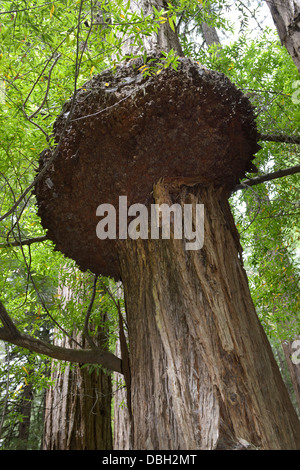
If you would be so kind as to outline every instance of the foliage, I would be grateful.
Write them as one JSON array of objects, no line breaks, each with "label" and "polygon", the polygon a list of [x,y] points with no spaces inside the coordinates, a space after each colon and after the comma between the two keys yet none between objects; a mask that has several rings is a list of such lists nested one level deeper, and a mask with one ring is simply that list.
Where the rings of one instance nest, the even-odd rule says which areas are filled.
[{"label": "foliage", "polygon": [[[293,100],[294,84],[298,77],[297,71],[286,50],[281,47],[274,30],[263,28],[254,38],[248,28],[250,20],[257,17],[261,2],[256,2],[252,10],[247,2],[235,2],[241,18],[238,38],[226,45],[206,47],[202,32],[203,22],[218,29],[219,33],[233,34],[234,26],[227,15],[232,3],[225,0],[173,0],[162,10],[154,9],[148,15],[138,10],[130,12],[125,1],[67,0],[1,0],[0,6],[0,214],[7,214],[22,194],[22,200],[8,216],[0,218],[0,285],[1,299],[20,330],[36,337],[50,340],[54,327],[59,327],[60,334],[71,334],[74,329],[82,330],[92,292],[93,276],[79,273],[74,263],[55,251],[50,241],[21,246],[4,246],[9,242],[33,239],[44,235],[36,210],[34,195],[31,190],[24,194],[36,175],[40,151],[52,144],[52,126],[64,103],[95,74],[128,58],[122,54],[122,44],[129,35],[132,44],[138,46],[146,62],[142,39],[168,22],[172,30],[178,31],[185,53],[206,66],[224,73],[245,92],[256,108],[258,127],[261,133],[280,133],[294,135],[300,127],[299,106]],[[295,175],[234,194],[231,199],[233,211],[239,228],[253,298],[265,330],[278,341],[292,337],[299,332],[299,226],[299,181]],[[7,345],[0,367],[0,397],[1,409],[7,403],[2,429],[2,445],[7,446],[10,438],[17,434],[17,423],[21,419],[19,403],[24,385],[31,383],[38,404],[43,390],[49,383],[48,370],[49,360]],[[260,174],[294,165],[299,161],[299,146],[262,142],[262,148],[255,159]],[[114,349],[118,321],[114,301],[99,284],[91,318],[95,334],[98,328],[107,328],[110,334],[109,349]],[[159,72],[160,67],[177,66],[175,51],[167,51],[160,65],[144,67],[143,74]],[[73,293],[69,299],[59,297],[58,288],[66,285]],[[114,291],[118,288],[110,279],[103,279],[104,285]]]},{"label": "foliage", "polygon": [[[299,243],[299,179],[297,175],[292,175],[282,180],[278,180],[253,187],[234,196],[232,200],[243,246],[246,252],[246,259],[252,295],[262,322],[269,335],[274,335],[281,340],[295,337],[299,332]],[[235,42],[208,56],[201,55],[210,66],[223,72],[249,97],[256,109],[258,130],[263,134],[297,135],[300,117],[299,106],[295,105],[293,98],[293,85],[297,78],[297,70],[286,50],[282,48],[269,30],[254,40],[242,36]],[[300,152],[298,145],[291,145],[262,142],[262,148],[256,156],[255,163],[258,168],[258,174],[263,174],[298,164]]]}]

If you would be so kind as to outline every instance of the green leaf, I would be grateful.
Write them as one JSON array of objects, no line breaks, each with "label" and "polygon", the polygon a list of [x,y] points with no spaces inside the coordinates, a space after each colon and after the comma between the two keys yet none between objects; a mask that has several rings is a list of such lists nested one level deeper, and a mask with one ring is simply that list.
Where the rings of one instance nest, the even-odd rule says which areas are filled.
[{"label": "green leaf", "polygon": [[175,32],[174,20],[174,16],[168,18],[169,24],[173,32]]}]

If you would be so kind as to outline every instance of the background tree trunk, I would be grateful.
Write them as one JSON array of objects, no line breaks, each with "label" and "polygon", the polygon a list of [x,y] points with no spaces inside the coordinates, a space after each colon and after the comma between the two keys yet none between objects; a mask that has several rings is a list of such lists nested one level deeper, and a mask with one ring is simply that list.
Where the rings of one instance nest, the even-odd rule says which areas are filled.
[{"label": "background tree trunk", "polygon": [[[55,383],[46,391],[45,410],[45,422],[43,444],[43,450],[112,450],[111,406],[112,393],[111,374],[98,366],[87,366],[83,367],[68,363],[64,365],[53,360],[51,370],[51,378]],[[78,342],[76,343],[66,336],[60,339],[57,331],[54,337],[54,343],[60,346],[78,349],[80,343],[83,348],[90,348],[89,344],[83,334],[74,332],[72,337]],[[95,346],[106,350],[107,333],[99,327],[97,336],[92,336]],[[71,299],[74,295],[71,288],[64,286],[59,289],[59,295],[65,300]],[[91,373],[89,367],[93,368]]]},{"label": "background tree trunk", "polygon": [[20,408],[20,412],[22,416],[22,420],[19,424],[19,434],[17,444],[17,449],[21,450],[25,450],[28,448],[28,444],[30,427],[30,422],[32,405],[33,395],[32,384],[30,383],[24,387],[22,394],[21,404]]},{"label": "background tree trunk", "polygon": [[196,198],[192,193],[185,199],[184,191],[177,195],[176,202],[181,198],[181,203],[202,203],[205,207],[205,233],[204,246],[201,250],[186,251],[182,240],[128,240],[119,246],[122,277],[125,295],[130,348],[131,386],[131,404],[133,413],[132,444],[134,449],[228,449],[246,447],[265,449],[300,449],[300,424],[281,376],[266,336],[256,314],[250,294],[246,275],[242,265],[239,238],[224,191],[208,188],[201,191]]},{"label": "background tree trunk", "polygon": [[270,10],[282,44],[286,47],[294,62],[300,74],[300,0],[265,0]]},{"label": "background tree trunk", "polygon": [[[53,360],[51,378],[56,383],[47,390],[45,406],[45,423],[43,445],[43,450],[112,450],[111,410],[111,401],[112,391],[110,375],[98,367],[91,373],[88,368],[70,364],[62,365]],[[62,342],[67,348],[75,345],[71,345],[69,339],[64,338]],[[76,339],[82,341],[82,335],[76,335]]]},{"label": "background tree trunk", "polygon": [[[114,399],[114,415],[113,438],[113,450],[129,450],[131,446],[130,441],[131,432],[131,428],[130,419],[127,406],[127,394],[124,376],[118,373],[114,373],[113,395]],[[118,339],[116,347],[116,352],[115,354],[119,357],[121,357],[121,352],[120,343]]]},{"label": "background tree trunk", "polygon": [[[142,42],[146,52],[150,54],[156,51],[162,50],[168,52],[172,49],[180,56],[183,56],[183,52],[181,46],[177,33],[171,29],[168,20],[160,25],[158,34],[153,33],[152,35],[142,36]],[[164,9],[168,9],[167,3],[163,0],[143,0],[139,1],[130,1],[129,11],[134,12],[140,13],[143,9],[144,16],[153,15],[153,4],[159,12]],[[124,55],[137,54],[141,54],[141,46],[131,46],[132,41],[130,37],[122,44],[122,51]]]}]

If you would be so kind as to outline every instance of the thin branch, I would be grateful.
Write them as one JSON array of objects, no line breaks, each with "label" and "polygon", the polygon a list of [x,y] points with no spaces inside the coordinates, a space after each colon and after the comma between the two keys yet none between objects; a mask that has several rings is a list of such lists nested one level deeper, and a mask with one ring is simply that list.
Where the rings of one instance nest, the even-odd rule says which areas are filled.
[{"label": "thin branch", "polygon": [[39,8],[42,8],[47,5],[51,5],[53,4],[55,0],[54,1],[52,0],[51,2],[47,2],[37,6],[33,6],[21,9],[16,9],[5,11],[0,12],[0,15],[16,13],[22,12]]},{"label": "thin branch", "polygon": [[280,134],[282,135],[272,134],[260,134],[260,140],[265,141],[269,141],[281,143],[295,144],[299,144],[300,146],[300,136],[292,136],[286,135]]},{"label": "thin branch", "polygon": [[1,301],[0,302],[0,318],[5,328],[0,328],[0,339],[37,353],[56,359],[76,363],[87,364],[99,364],[110,370],[122,373],[122,362],[120,358],[109,352],[98,349],[88,350],[90,349],[77,349],[65,348],[54,345],[24,334],[20,333],[13,323]]},{"label": "thin branch", "polygon": [[23,245],[28,245],[28,246],[34,243],[42,242],[48,240],[47,236],[39,236],[41,237],[37,237],[21,240],[7,241],[7,243],[0,243],[0,248],[14,247],[25,246]]},{"label": "thin branch", "polygon": [[47,82],[47,86],[44,98],[41,104],[34,113],[31,114],[28,118],[29,122],[34,116],[36,116],[43,107],[47,99],[50,87],[50,83],[51,77],[52,72],[57,62],[61,56],[61,54],[59,54],[55,59],[52,65],[49,70]]},{"label": "thin branch", "polygon": [[[50,157],[43,167],[39,172],[32,182],[14,203],[10,210],[0,217],[0,222],[7,218],[7,217],[13,213],[20,203],[25,197],[35,186],[55,160],[59,152],[63,137],[68,126],[71,120],[72,115],[75,104],[75,101],[78,90],[77,91],[77,86],[78,74],[81,61],[82,59],[78,60],[79,44],[79,29],[80,25],[83,20],[80,19],[82,10],[82,0],[80,6],[77,24],[77,37],[76,60],[75,68],[74,85],[74,91],[70,107],[70,111],[68,116],[64,123],[61,133],[59,141],[56,147],[51,153]],[[33,121],[30,121],[32,124],[37,125],[44,134],[46,134],[44,130]],[[59,45],[65,41],[65,38],[64,38]],[[53,58],[52,54],[50,61]],[[59,46],[57,46],[56,51]]]},{"label": "thin branch", "polygon": [[235,192],[242,189],[246,189],[247,187],[252,186],[268,181],[295,174],[300,173],[300,165],[297,165],[292,167],[288,168],[264,175],[259,176],[246,180],[243,181],[234,188],[232,192]]},{"label": "thin branch", "polygon": [[1,301],[0,302],[0,319],[8,335],[13,338],[19,336],[19,334],[18,330],[11,319]]},{"label": "thin branch", "polygon": [[[20,246],[25,265],[27,270],[28,278],[31,282],[34,288],[36,294],[43,308],[48,316],[51,320],[58,328],[59,329],[76,344],[81,348],[82,348],[81,344],[78,343],[76,339],[71,336],[55,319],[51,314],[45,303],[45,302],[39,291],[33,278],[31,272],[31,253],[30,244],[29,247],[29,251],[30,263],[28,264],[23,248],[22,243]],[[21,235],[19,225],[18,223],[17,226],[19,234],[19,241],[21,241]]]}]

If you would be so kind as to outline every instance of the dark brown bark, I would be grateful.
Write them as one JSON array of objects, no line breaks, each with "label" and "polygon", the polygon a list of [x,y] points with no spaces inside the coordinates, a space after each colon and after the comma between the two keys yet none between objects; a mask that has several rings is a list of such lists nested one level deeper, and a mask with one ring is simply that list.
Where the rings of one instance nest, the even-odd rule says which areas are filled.
[{"label": "dark brown bark", "polygon": [[[245,273],[241,263],[241,249],[225,192],[216,188],[223,184],[232,189],[246,172],[254,170],[251,162],[258,147],[253,115],[249,103],[226,83],[222,77],[181,59],[176,73],[167,69],[145,81],[131,71],[131,63],[119,68],[113,76],[107,73],[90,82],[88,90],[78,94],[78,103],[59,159],[47,175],[55,192],[43,181],[36,190],[43,225],[59,250],[76,260],[81,268],[122,279],[124,284],[128,326],[131,382],[130,399],[132,412],[131,447],[135,449],[226,449],[246,447],[268,449],[300,448],[299,424],[265,334],[254,310]],[[193,196],[192,189],[174,190],[178,200],[197,201],[205,204],[205,246],[199,251],[186,251],[182,240],[116,240],[97,241],[95,231],[97,221],[95,210],[98,203],[111,203],[116,207],[117,196],[128,195],[128,206],[134,202],[149,203],[153,186],[163,176],[194,185],[198,183],[215,185],[202,190],[198,199]],[[68,104],[56,123],[55,130],[58,136],[68,110]],[[144,0],[138,4],[146,14],[152,2]],[[150,38],[150,48],[160,48],[159,40]],[[171,39],[167,39],[164,48],[167,52],[173,47]],[[160,204],[159,196],[161,184],[156,187],[156,202]],[[171,197],[166,189],[164,196]],[[74,205],[75,195],[79,204]],[[61,201],[58,211],[57,198]]]},{"label": "dark brown bark", "polygon": [[251,298],[246,275],[242,265],[239,240],[224,190],[211,187],[199,191],[196,198],[191,193],[186,200],[182,192],[181,201],[205,204],[205,236],[203,249],[195,251],[186,251],[182,240],[129,240],[119,246],[122,280],[124,284],[128,320],[132,382],[131,404],[133,413],[133,426],[132,445],[134,449],[226,449],[246,447],[265,449],[300,449],[300,425],[265,334],[256,314]]}]

